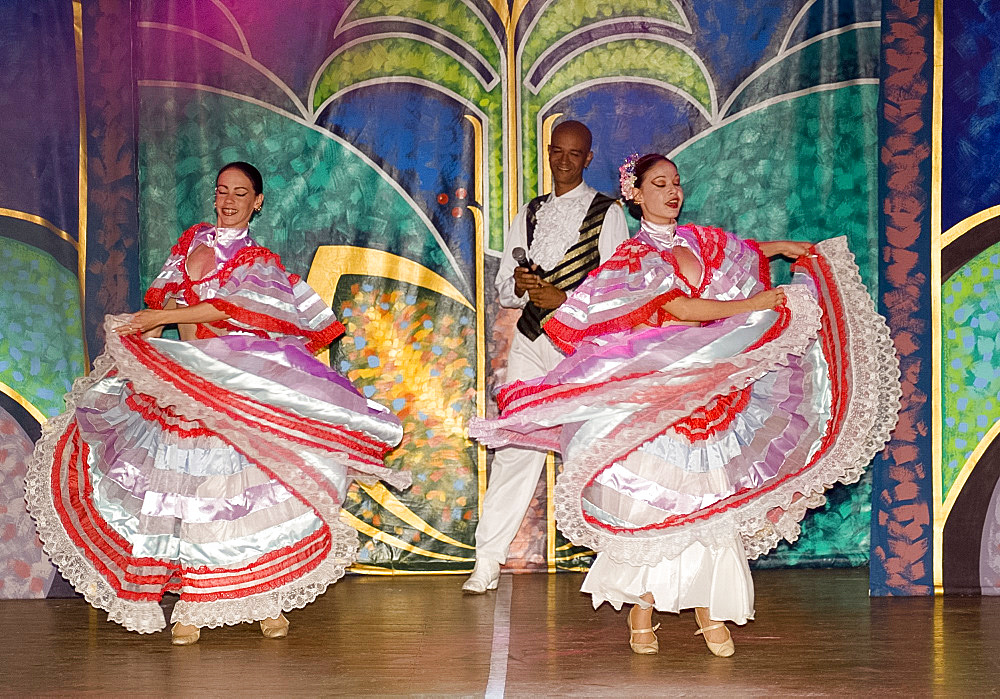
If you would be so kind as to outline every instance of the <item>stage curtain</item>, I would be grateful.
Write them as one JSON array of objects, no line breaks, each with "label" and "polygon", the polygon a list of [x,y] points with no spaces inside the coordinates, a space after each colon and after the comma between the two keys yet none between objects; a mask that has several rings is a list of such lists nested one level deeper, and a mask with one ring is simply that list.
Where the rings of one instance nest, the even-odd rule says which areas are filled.
[{"label": "stage curtain", "polygon": [[40,0],[29,3],[0,3],[0,114],[4,115],[0,137],[0,338],[0,597],[37,597],[67,593],[43,552],[23,503],[26,458],[43,422],[63,410],[63,396],[104,345],[100,321],[106,313],[137,308],[138,243],[135,201],[135,144],[130,41],[132,18],[128,4],[106,0],[84,3],[61,0]]}]

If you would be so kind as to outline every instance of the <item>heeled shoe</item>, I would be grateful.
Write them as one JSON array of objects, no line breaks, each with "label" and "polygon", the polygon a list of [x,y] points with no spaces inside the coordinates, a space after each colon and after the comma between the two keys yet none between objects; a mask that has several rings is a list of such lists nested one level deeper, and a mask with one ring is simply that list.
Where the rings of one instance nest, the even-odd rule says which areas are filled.
[{"label": "heeled shoe", "polygon": [[658,640],[655,636],[651,642],[638,642],[634,640],[634,635],[644,633],[653,633],[661,627],[659,623],[650,628],[640,629],[633,629],[631,625],[631,618],[627,615],[627,623],[630,635],[629,640],[629,644],[632,651],[637,654],[658,654]]},{"label": "heeled shoe", "polygon": [[[709,650],[717,657],[729,657],[735,654],[735,646],[728,628],[724,622],[719,622],[705,626],[701,626],[701,621],[696,613],[695,615],[699,628],[694,635],[702,635]],[[724,641],[719,643],[711,641],[705,636],[705,632],[714,630],[721,628],[726,628],[728,638]]]},{"label": "heeled shoe", "polygon": [[277,639],[286,638],[290,624],[283,614],[279,614],[278,618],[269,618],[260,620],[260,627],[264,637],[272,639]]},{"label": "heeled shoe", "polygon": [[[196,627],[191,627],[175,622],[171,629],[171,643],[178,646],[191,645],[197,643],[200,638],[200,628]],[[184,626],[184,631],[178,628]],[[189,631],[190,628],[194,628],[193,632]]]}]

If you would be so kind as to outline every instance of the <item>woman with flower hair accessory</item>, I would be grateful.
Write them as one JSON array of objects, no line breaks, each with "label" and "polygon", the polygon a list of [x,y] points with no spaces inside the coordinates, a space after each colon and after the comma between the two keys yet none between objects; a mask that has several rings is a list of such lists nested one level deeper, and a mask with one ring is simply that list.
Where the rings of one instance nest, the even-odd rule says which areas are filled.
[{"label": "woman with flower hair accessory", "polygon": [[[795,541],[806,509],[824,504],[823,491],[837,482],[853,482],[888,439],[899,407],[899,368],[884,319],[876,313],[843,237],[810,245],[795,241],[753,242],[715,228],[676,224],[684,193],[675,164],[661,154],[629,157],[620,169],[623,198],[642,213],[641,230],[585,281],[547,322],[544,330],[569,356],[542,378],[503,386],[498,395],[499,419],[473,421],[469,433],[488,446],[516,445],[562,451],[564,467],[555,487],[556,522],[571,541],[599,552],[581,588],[591,594],[595,608],[607,600],[617,609],[629,604],[630,648],[641,655],[659,652],[651,613],[694,609],[698,630],[715,656],[730,656],[736,651],[726,621],[742,624],[753,617],[753,585],[747,561],[769,551],[782,539]],[[793,283],[783,288],[771,288],[769,258],[778,255],[795,258]]]},{"label": "woman with flower hair accessory", "polygon": [[[148,310],[106,318],[106,348],[89,376],[79,379],[67,397],[68,411],[48,422],[33,454],[26,480],[26,499],[47,553],[68,581],[93,605],[108,611],[108,619],[140,633],[159,632],[166,624],[159,602],[166,591],[180,595],[171,612],[173,645],[197,643],[201,628],[258,621],[265,638],[285,638],[290,624],[282,613],[307,605],[343,575],[358,550],[357,532],[339,519],[350,480],[382,480],[405,488],[410,474],[387,470],[382,459],[403,436],[399,420],[313,356],[345,331],[328,306],[298,275],[287,273],[276,254],[251,239],[248,223],[264,202],[261,173],[249,163],[234,162],[218,171],[214,198],[217,223],[192,225],[180,238],[145,296]],[[177,324],[180,341],[160,338],[163,326]]]}]

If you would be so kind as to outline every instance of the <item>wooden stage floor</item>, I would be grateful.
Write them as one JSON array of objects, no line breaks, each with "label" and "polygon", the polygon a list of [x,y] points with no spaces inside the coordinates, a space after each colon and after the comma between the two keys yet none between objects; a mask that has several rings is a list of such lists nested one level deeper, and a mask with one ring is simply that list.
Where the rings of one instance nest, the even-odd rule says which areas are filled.
[{"label": "wooden stage floor", "polygon": [[125,631],[81,600],[0,601],[0,694],[29,695],[328,696],[332,695],[593,696],[771,696],[804,695],[970,696],[1000,692],[1000,598],[868,598],[866,570],[776,570],[755,572],[758,619],[734,631],[737,654],[728,660],[711,656],[695,630],[692,614],[660,615],[660,655],[639,657],[628,650],[624,616],[605,605],[595,612],[578,589],[582,577],[576,574],[503,576],[499,590],[483,596],[462,596],[459,576],[348,577],[330,588],[316,603],[288,615],[292,625],[287,640],[264,640],[255,625],[206,630],[195,647],[171,647],[168,633],[143,636]]}]

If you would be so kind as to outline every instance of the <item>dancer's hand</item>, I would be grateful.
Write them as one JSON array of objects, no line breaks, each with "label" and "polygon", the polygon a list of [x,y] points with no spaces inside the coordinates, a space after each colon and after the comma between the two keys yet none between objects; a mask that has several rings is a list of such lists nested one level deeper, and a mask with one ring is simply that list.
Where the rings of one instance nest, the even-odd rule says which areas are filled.
[{"label": "dancer's hand", "polygon": [[124,325],[114,328],[115,332],[120,335],[130,335],[138,333],[144,333],[155,328],[162,326],[165,322],[162,317],[163,311],[152,309],[144,309],[132,315],[130,321]]},{"label": "dancer's hand", "polygon": [[809,253],[812,244],[805,242],[789,240],[781,241],[770,241],[758,243],[762,253],[767,257],[784,256],[789,258],[796,259]]},{"label": "dancer's hand", "polygon": [[778,288],[760,292],[747,299],[752,311],[769,310],[782,306],[786,303],[786,297],[783,289]]}]

